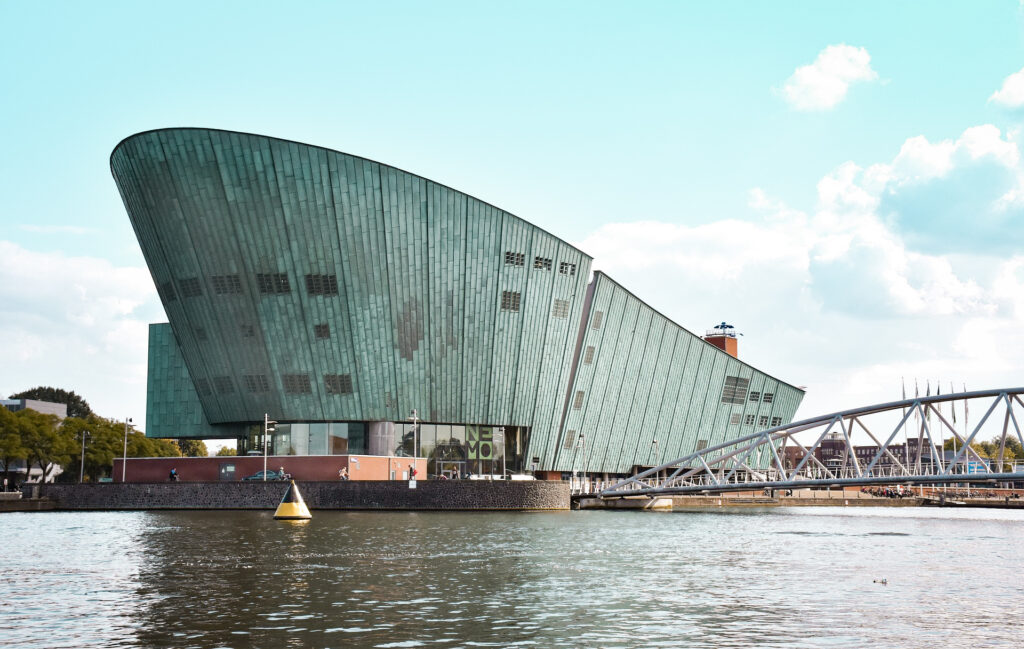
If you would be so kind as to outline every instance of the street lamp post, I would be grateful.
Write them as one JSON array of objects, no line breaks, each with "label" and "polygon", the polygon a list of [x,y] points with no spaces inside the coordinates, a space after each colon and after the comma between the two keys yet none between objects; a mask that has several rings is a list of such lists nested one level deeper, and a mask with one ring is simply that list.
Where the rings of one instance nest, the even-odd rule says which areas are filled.
[{"label": "street lamp post", "polygon": [[587,482],[587,466],[586,457],[585,434],[581,432],[579,435],[579,444],[581,449],[582,461],[582,478],[581,491],[585,490],[583,487]]},{"label": "street lamp post", "polygon": [[264,462],[263,473],[263,481],[267,481],[267,465],[268,443],[268,434],[274,431],[277,422],[269,419],[269,414],[265,412],[263,431]]},{"label": "street lamp post", "polygon": [[[84,482],[84,458],[86,438],[91,436],[90,431],[82,430],[81,433],[81,445],[82,443],[81,452],[80,475],[80,483]],[[45,481],[46,477],[47,476],[43,475],[40,481]]]},{"label": "street lamp post", "polygon": [[652,439],[652,443],[654,454],[653,462],[653,466],[658,466],[659,462],[658,443],[658,439]]},{"label": "street lamp post", "polygon": [[122,483],[125,483],[126,473],[127,445],[127,438],[129,426],[133,420],[131,417],[127,417],[125,422],[124,443],[123,455],[122,470]]},{"label": "street lamp post", "polygon": [[415,467],[418,450],[418,443],[417,445],[418,437],[418,413],[417,409],[413,409],[409,418],[413,423],[413,445],[412,449],[413,465]]}]

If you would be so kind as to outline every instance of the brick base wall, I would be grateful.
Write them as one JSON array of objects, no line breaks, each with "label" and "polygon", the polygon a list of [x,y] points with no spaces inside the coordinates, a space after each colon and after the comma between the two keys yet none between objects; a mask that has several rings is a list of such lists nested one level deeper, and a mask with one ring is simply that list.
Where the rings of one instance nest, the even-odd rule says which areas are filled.
[{"label": "brick base wall", "polygon": [[[417,482],[417,489],[410,489],[407,481],[361,481],[297,482],[303,497],[310,509],[363,510],[566,510],[571,506],[568,483],[549,481],[456,481],[431,480]],[[169,483],[44,484],[39,487],[39,495],[52,501],[56,510],[257,509],[275,509],[288,488],[287,482],[241,482]]]}]

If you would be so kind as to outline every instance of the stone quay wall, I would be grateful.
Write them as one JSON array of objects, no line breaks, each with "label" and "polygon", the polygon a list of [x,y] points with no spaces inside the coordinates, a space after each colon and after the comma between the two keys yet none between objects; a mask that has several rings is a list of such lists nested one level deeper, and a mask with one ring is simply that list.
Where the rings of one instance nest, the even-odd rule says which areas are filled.
[{"label": "stone quay wall", "polygon": [[[407,481],[362,481],[296,482],[309,509],[334,510],[566,510],[570,508],[570,493],[568,483],[553,481],[509,481],[431,480],[418,482],[413,490]],[[287,489],[289,483],[281,481],[253,482],[52,484],[38,485],[39,496],[53,502],[54,510],[144,510],[177,509],[213,510],[226,509],[276,509]],[[25,491],[26,499],[33,494]]]}]

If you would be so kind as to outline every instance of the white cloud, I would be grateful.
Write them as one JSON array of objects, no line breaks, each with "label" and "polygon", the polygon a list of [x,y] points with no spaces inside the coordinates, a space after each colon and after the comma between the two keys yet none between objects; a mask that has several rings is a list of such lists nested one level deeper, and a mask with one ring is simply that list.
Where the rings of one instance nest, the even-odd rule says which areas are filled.
[{"label": "white cloud", "polygon": [[989,101],[1011,108],[1019,108],[1024,106],[1024,67],[1021,70],[1006,77],[1004,80],[1001,88],[989,97]]},{"label": "white cloud", "polygon": [[49,385],[75,391],[87,399],[95,411],[104,416],[121,417],[129,414],[141,422],[145,407],[148,323],[164,319],[148,270],[140,267],[118,267],[103,259],[30,251],[10,242],[0,240],[0,340],[4,340],[4,362],[0,364],[0,390],[4,395],[40,385]]},{"label": "white cloud", "polygon": [[[1024,366],[1024,257],[995,250],[973,251],[952,256],[917,249],[883,209],[889,196],[905,187],[929,183],[930,200],[950,200],[962,174],[984,163],[1018,174],[1022,165],[1016,143],[988,124],[967,129],[957,138],[933,143],[922,137],[909,138],[893,159],[864,168],[849,161],[819,180],[817,205],[809,213],[792,208],[759,188],[750,192],[751,217],[692,226],[653,222],[605,224],[579,244],[595,256],[595,264],[675,321],[697,333],[724,318],[746,334],[741,343],[741,358],[790,383],[810,386],[801,417],[898,398],[900,377],[931,379],[978,389],[1021,384],[1020,368]],[[958,210],[983,209],[993,198],[967,184],[964,197],[957,197]],[[975,225],[966,217],[966,229]]]},{"label": "white cloud", "polygon": [[798,110],[807,111],[832,109],[845,98],[851,83],[871,81],[877,79],[878,75],[870,66],[870,56],[865,48],[841,44],[828,46],[819,53],[814,63],[797,68],[781,88],[779,92],[789,104]]}]

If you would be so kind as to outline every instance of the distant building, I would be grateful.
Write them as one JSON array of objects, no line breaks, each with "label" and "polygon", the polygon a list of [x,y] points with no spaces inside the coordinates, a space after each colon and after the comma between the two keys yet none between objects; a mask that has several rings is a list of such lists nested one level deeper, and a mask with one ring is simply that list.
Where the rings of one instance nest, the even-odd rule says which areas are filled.
[{"label": "distant building", "polygon": [[62,403],[58,403],[29,399],[1,399],[0,404],[10,410],[15,412],[26,409],[30,409],[43,414],[51,414],[56,415],[59,419],[63,419],[67,417],[67,405]]},{"label": "distant building", "polygon": [[[66,404],[27,399],[0,399],[0,405],[14,412],[30,409],[40,413],[56,415],[60,419],[67,418],[67,408]],[[37,466],[26,472],[26,463],[23,459],[11,463],[10,471],[13,483],[30,482],[40,482],[41,472]],[[54,466],[43,481],[50,482],[64,471],[62,467]],[[3,479],[2,475],[7,469],[0,460],[0,479]],[[14,485],[3,485],[6,489]]]}]

